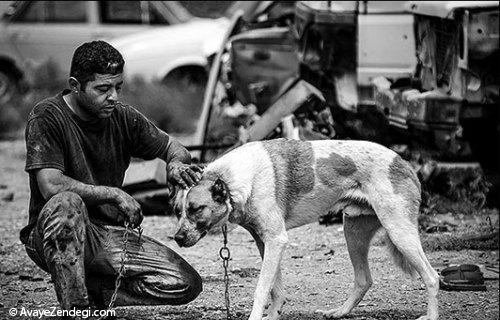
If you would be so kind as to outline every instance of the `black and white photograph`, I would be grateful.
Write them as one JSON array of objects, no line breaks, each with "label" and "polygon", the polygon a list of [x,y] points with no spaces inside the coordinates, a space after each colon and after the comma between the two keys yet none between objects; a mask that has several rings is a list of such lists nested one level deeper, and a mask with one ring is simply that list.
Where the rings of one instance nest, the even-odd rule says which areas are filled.
[{"label": "black and white photograph", "polygon": [[0,1],[0,319],[184,320],[315,320],[338,319],[381,320],[500,320],[499,290],[500,128],[499,1],[98,1]]}]

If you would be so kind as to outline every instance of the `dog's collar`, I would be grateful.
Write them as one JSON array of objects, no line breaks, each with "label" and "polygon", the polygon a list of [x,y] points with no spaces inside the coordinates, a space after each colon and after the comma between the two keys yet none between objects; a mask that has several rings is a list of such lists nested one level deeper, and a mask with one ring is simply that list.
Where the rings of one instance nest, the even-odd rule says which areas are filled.
[{"label": "dog's collar", "polygon": [[226,201],[226,211],[222,218],[217,221],[211,225],[208,229],[210,229],[214,227],[217,227],[223,221],[225,222],[221,224],[225,224],[229,221],[229,217],[232,206],[231,202],[228,197],[228,199]]}]

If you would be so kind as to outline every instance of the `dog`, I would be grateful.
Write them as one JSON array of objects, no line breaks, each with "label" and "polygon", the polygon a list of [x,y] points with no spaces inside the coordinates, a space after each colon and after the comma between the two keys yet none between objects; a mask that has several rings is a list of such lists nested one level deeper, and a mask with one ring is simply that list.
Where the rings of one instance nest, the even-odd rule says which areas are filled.
[{"label": "dog", "polygon": [[417,219],[420,203],[420,183],[411,166],[392,150],[372,142],[331,140],[305,141],[278,139],[249,143],[237,148],[208,164],[199,183],[190,189],[178,195],[175,204],[180,226],[174,237],[179,246],[190,247],[197,243],[210,229],[224,225],[228,221],[242,226],[253,236],[263,261],[254,296],[254,301],[249,320],[261,320],[269,296],[270,302],[266,319],[278,319],[284,300],[280,263],[288,241],[287,230],[317,221],[319,217],[333,211],[342,212],[347,247],[354,270],[354,287],[348,298],[340,308],[326,311],[317,310],[326,317],[335,318],[345,316],[360,302],[372,283],[367,257],[370,241],[379,228],[385,229],[390,250],[397,264],[405,271],[413,275],[416,271],[421,277],[427,288],[428,301],[427,314],[418,319],[434,320],[438,318],[438,301],[439,277],[426,258],[420,242]]}]

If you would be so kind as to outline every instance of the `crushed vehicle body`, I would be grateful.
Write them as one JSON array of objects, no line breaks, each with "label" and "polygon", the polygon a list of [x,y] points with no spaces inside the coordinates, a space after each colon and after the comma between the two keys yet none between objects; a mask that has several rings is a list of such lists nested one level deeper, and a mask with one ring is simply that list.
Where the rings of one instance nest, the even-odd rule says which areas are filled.
[{"label": "crushed vehicle body", "polygon": [[[413,16],[403,11],[403,2],[373,1],[364,2],[354,1],[333,2],[321,1],[301,1],[266,15],[265,20],[255,16],[253,21],[244,21],[235,27],[226,47],[221,69],[217,70],[226,98],[221,101],[231,106],[238,104],[255,108],[258,119],[248,124],[244,136],[240,135],[237,144],[255,139],[255,128],[269,128],[279,123],[275,130],[261,132],[259,139],[283,136],[290,138],[310,139],[326,139],[346,137],[344,125],[334,122],[334,115],[342,112],[355,114],[361,101],[371,100],[371,79],[379,75],[404,76],[410,75],[415,65],[413,38]],[[297,96],[293,107],[289,106],[286,116],[278,111],[288,91],[302,92],[304,95]],[[392,33],[396,34],[390,46],[400,49],[379,49],[375,38]],[[300,90],[303,85],[318,90]],[[221,108],[221,102],[214,102],[214,108]],[[367,41],[358,42],[359,37]],[[384,23],[390,18],[391,24]]]},{"label": "crushed vehicle body", "polygon": [[437,152],[439,156],[450,160],[465,158],[478,161],[485,174],[496,187],[493,192],[499,199],[498,188],[500,181],[500,127],[499,93],[500,81],[498,64],[499,56],[499,30],[498,25],[499,1],[431,2],[412,1],[407,4],[407,8],[415,17],[417,67],[412,77],[405,79],[393,79],[379,78],[374,81],[375,94],[378,109],[386,116],[391,127],[397,127],[413,136],[427,141]]},{"label": "crushed vehicle body", "polygon": [[[326,118],[332,130],[325,135],[299,135],[300,139],[343,138],[371,140],[392,147],[405,145],[408,159],[418,153],[417,161],[466,162],[475,167],[478,161],[483,171],[492,183],[498,185],[500,158],[498,99],[498,42],[498,1],[452,2],[431,2],[387,3],[375,1],[301,1],[296,4],[293,24],[285,28],[297,41],[298,74],[296,64],[290,62],[288,68],[280,71],[279,64],[269,64],[272,60],[292,61],[290,51],[273,52],[279,45],[266,36],[279,31],[273,28],[242,30],[232,40],[225,86],[238,102],[256,107],[259,113],[270,113],[288,87],[294,89],[292,79],[300,79],[319,90],[329,114]],[[293,122],[300,132],[313,128],[310,132],[319,133],[317,118],[308,116],[304,122],[296,121],[301,118],[297,111],[310,109],[310,97],[302,97],[302,107],[290,111],[294,118]],[[312,114],[318,114],[318,110],[313,108]],[[238,68],[243,63],[247,68]],[[267,47],[257,45],[259,41]]]}]

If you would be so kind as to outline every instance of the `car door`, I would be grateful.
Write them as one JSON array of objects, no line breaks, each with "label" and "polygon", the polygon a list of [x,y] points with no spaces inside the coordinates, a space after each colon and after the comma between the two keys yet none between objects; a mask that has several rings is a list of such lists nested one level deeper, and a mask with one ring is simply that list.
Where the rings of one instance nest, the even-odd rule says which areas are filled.
[{"label": "car door", "polygon": [[358,82],[360,86],[367,87],[371,87],[371,81],[378,76],[384,76],[390,78],[408,77],[412,74],[416,64],[413,16],[409,13],[405,12],[404,7],[405,1],[364,1],[360,8],[360,13],[358,17]]}]

